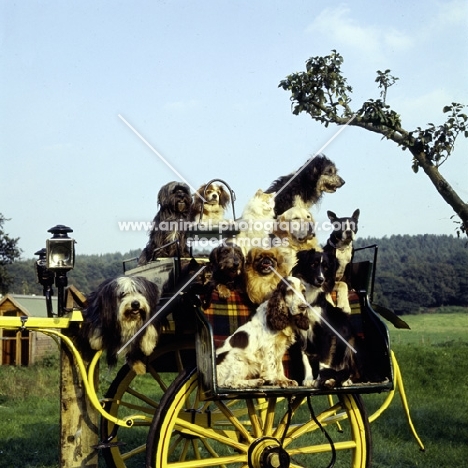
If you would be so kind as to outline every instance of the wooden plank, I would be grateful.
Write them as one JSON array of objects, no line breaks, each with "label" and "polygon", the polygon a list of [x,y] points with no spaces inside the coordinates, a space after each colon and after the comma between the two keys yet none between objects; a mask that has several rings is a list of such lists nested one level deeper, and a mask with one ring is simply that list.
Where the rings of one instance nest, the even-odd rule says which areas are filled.
[{"label": "wooden plank", "polygon": [[[62,343],[60,352],[61,368],[61,375],[60,402],[61,406],[60,419],[60,468],[98,468],[98,451],[93,448],[98,442],[98,430],[99,418],[98,413],[88,400],[83,382],[73,360],[73,355],[66,345]],[[99,377],[96,372],[96,379]]]}]

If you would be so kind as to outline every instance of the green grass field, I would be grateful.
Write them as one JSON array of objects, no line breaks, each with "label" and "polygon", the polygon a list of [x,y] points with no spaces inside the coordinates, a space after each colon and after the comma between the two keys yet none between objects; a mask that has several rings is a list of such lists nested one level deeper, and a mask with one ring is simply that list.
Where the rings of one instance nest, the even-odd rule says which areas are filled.
[{"label": "green grass field", "polygon": [[[410,324],[411,330],[397,330],[389,326],[393,349],[400,365],[414,425],[426,448],[426,452],[421,452],[409,429],[398,393],[387,411],[371,425],[373,438],[373,468],[408,468],[415,467],[438,468],[467,466],[468,454],[468,332],[468,312],[428,314],[402,317]],[[58,468],[59,430],[59,380],[57,363],[52,360],[44,365],[21,368],[9,366],[0,367],[0,468]],[[369,413],[373,412],[385,398],[386,394],[378,395],[363,395]],[[103,373],[101,381],[110,377]]]},{"label": "green grass field", "polygon": [[[468,313],[452,313],[425,314],[403,317],[412,330],[397,330],[389,325],[392,347],[400,366],[413,422],[426,450],[421,452],[409,429],[400,400],[398,391],[389,409],[372,424],[373,444],[374,449],[373,466],[377,468],[397,468],[410,467],[441,468],[459,466],[467,466],[468,454],[468,363],[466,358],[468,351]],[[365,396],[367,410],[371,413],[383,399],[382,395]]]}]

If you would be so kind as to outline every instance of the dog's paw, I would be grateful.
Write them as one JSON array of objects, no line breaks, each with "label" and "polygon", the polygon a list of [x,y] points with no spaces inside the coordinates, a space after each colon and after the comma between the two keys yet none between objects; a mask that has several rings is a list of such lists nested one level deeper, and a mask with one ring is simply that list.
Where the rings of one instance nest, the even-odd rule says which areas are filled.
[{"label": "dog's paw", "polygon": [[260,378],[256,379],[246,379],[236,380],[229,378],[221,382],[218,378],[218,383],[219,387],[224,388],[237,388],[241,389],[254,388],[259,388],[265,384],[265,380]]},{"label": "dog's paw", "polygon": [[100,350],[103,348],[102,335],[101,329],[96,329],[90,337],[89,340],[90,345],[91,349],[96,350]]},{"label": "dog's paw", "polygon": [[318,389],[333,389],[337,386],[337,382],[336,379],[332,378],[323,378],[319,376],[318,377],[317,379],[313,381],[313,383],[312,387]]},{"label": "dog's paw", "polygon": [[219,298],[223,299],[227,299],[229,298],[231,294],[231,290],[226,286],[221,284],[218,284],[216,288],[217,292],[218,292]]},{"label": "dog's paw", "polygon": [[294,380],[289,379],[285,379],[278,382],[278,384],[281,388],[296,387],[298,386],[298,382]]},{"label": "dog's paw", "polygon": [[298,386],[298,382],[297,381],[285,378],[280,378],[282,379],[277,379],[269,380],[265,381],[266,385],[277,386],[283,388],[293,387],[297,387]]},{"label": "dog's paw", "polygon": [[306,379],[302,381],[302,386],[310,388],[316,388],[316,380],[314,379]]},{"label": "dog's paw", "polygon": [[332,389],[336,387],[337,383],[338,382],[334,379],[333,378],[329,379],[322,381],[321,387],[329,389]]},{"label": "dog's paw", "polygon": [[260,378],[258,379],[251,379],[249,380],[246,388],[257,388],[262,386],[265,384],[265,380]]},{"label": "dog's paw", "polygon": [[140,348],[143,353],[148,357],[153,351],[157,344],[158,338],[158,334],[155,327],[153,325],[149,325],[146,329],[145,333],[141,341]]},{"label": "dog's paw", "polygon": [[146,372],[146,365],[141,361],[136,361],[130,364],[134,372],[138,375],[144,375]]}]

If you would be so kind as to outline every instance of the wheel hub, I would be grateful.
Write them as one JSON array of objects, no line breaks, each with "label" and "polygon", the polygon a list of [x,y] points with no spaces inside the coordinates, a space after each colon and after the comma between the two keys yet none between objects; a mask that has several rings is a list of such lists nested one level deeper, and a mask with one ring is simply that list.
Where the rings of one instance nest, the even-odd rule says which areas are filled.
[{"label": "wheel hub", "polygon": [[270,437],[265,437],[256,440],[249,448],[248,459],[249,468],[289,468],[290,464],[290,459],[289,455],[281,446],[277,439]]}]

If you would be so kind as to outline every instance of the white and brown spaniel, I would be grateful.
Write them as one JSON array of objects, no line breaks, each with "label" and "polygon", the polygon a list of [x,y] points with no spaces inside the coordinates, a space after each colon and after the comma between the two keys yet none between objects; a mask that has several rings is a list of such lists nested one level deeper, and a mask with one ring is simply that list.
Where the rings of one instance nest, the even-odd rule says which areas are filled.
[{"label": "white and brown spaniel", "polygon": [[203,184],[194,195],[193,206],[192,204],[191,215],[193,221],[197,222],[201,221],[205,222],[209,220],[217,222],[225,219],[225,213],[231,201],[231,197],[227,189],[223,185],[215,183]]},{"label": "white and brown spaniel", "polygon": [[283,365],[283,358],[287,350],[296,340],[296,331],[301,330],[307,330],[309,326],[309,320],[307,316],[308,305],[304,296],[305,288],[303,284],[298,278],[286,277],[278,285],[270,299],[260,305],[251,320],[240,327],[216,350],[217,382],[219,387],[240,388],[257,388],[263,385],[272,385],[284,388],[299,385],[296,381],[289,379],[285,376]]}]

